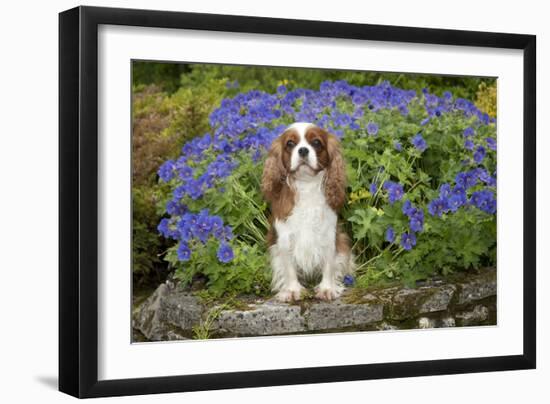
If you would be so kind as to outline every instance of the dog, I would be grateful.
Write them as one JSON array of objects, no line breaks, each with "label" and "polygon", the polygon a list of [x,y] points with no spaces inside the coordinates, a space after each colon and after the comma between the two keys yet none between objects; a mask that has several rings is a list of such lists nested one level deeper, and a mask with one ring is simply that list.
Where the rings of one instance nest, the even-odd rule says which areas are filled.
[{"label": "dog", "polygon": [[311,123],[299,122],[291,125],[273,141],[264,164],[261,185],[262,194],[271,208],[270,227],[266,238],[270,255],[272,272],[272,289],[278,301],[287,302],[300,300],[304,289],[299,279],[311,279],[320,275],[321,280],[315,289],[316,298],[328,301],[338,298],[344,290],[343,277],[353,272],[353,260],[349,237],[338,228],[338,214],[346,200],[346,171],[339,140],[333,135]]}]

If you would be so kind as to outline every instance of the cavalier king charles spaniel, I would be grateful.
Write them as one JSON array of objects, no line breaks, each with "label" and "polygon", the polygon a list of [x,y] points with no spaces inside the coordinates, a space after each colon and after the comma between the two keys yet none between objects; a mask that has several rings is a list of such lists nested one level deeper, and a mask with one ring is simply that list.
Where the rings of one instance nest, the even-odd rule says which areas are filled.
[{"label": "cavalier king charles spaniel", "polygon": [[317,298],[328,301],[338,298],[343,291],[343,277],[353,271],[353,261],[349,237],[338,228],[338,213],[345,202],[346,182],[345,167],[338,138],[313,124],[300,122],[291,125],[273,141],[265,162],[261,185],[262,193],[271,206],[270,228],[267,236],[272,270],[272,288],[276,295],[277,300],[284,302],[300,300],[304,288],[300,281],[318,278],[322,279],[315,289]]}]

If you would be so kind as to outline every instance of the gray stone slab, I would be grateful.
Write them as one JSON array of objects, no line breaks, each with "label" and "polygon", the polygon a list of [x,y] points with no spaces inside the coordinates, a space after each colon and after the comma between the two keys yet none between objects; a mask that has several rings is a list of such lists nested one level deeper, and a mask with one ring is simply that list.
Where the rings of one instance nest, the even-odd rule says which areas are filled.
[{"label": "gray stone slab", "polygon": [[306,330],[304,317],[300,313],[300,306],[278,303],[267,302],[260,305],[251,305],[251,310],[227,310],[220,313],[217,319],[213,324],[213,329],[223,333],[245,336],[250,335],[276,335],[302,332]]},{"label": "gray stone slab", "polygon": [[489,309],[482,305],[476,305],[471,311],[467,311],[456,314],[456,318],[462,326],[466,326],[479,325],[488,319],[489,315]]},{"label": "gray stone slab", "polygon": [[175,336],[180,334],[173,330],[176,328],[186,331],[191,332],[193,326],[200,321],[203,309],[197,298],[188,293],[182,292],[169,287],[165,284],[161,284],[149,298],[141,305],[133,319],[133,326],[139,330],[145,337],[152,341],[172,339],[177,339]]},{"label": "gray stone slab", "polygon": [[305,314],[307,321],[307,326],[310,331],[318,330],[339,329],[349,327],[362,327],[383,320],[383,304],[373,301],[357,304],[347,304],[340,301],[326,303],[319,303],[313,304]]},{"label": "gray stone slab", "polygon": [[458,285],[459,290],[457,302],[460,305],[469,303],[486,298],[487,297],[497,295],[497,285],[496,270],[492,269],[488,269],[483,271],[480,275],[473,277],[467,281],[459,282]]}]

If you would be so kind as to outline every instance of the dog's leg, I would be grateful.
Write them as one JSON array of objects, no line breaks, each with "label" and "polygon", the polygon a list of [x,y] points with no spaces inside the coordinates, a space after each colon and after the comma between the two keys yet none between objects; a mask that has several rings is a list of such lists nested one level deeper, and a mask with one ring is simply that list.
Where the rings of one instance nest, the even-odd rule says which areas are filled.
[{"label": "dog's leg", "polygon": [[316,296],[319,299],[329,301],[336,299],[342,294],[344,288],[338,275],[338,267],[335,256],[331,255],[326,261],[323,267],[322,274],[322,279],[319,285],[315,288]]},{"label": "dog's leg", "polygon": [[296,267],[289,253],[281,248],[277,245],[273,245],[270,250],[271,256],[271,264],[273,273],[272,278],[272,288],[274,292],[277,292],[276,299],[282,302],[287,302],[300,300],[303,289],[304,289],[298,281]]},{"label": "dog's leg", "polygon": [[345,233],[338,231],[336,235],[335,250],[328,252],[327,259],[323,268],[321,283],[316,287],[316,297],[323,300],[332,300],[338,298],[344,290],[342,282],[344,275],[353,273],[355,268],[353,256],[351,250],[349,237]]}]

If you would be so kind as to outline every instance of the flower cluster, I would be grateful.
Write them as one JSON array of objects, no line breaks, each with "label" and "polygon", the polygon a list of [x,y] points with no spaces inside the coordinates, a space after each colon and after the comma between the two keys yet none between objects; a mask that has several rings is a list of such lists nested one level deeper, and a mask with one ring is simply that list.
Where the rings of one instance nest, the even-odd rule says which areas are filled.
[{"label": "flower cluster", "polygon": [[[496,121],[482,112],[470,101],[453,97],[448,91],[440,97],[425,90],[420,95],[416,91],[397,88],[386,82],[373,86],[354,86],[345,81],[322,82],[318,90],[299,88],[293,89],[281,84],[273,94],[255,90],[224,99],[209,117],[210,131],[183,144],[180,157],[165,162],[158,170],[159,180],[169,184],[172,193],[165,206],[168,217],[162,219],[158,226],[159,234],[176,241],[175,254],[180,262],[194,261],[208,248],[214,260],[223,265],[232,263],[238,255],[237,243],[250,243],[248,235],[232,234],[240,222],[231,215],[226,215],[212,202],[223,194],[232,176],[236,176],[244,161],[260,164],[274,139],[292,122],[303,121],[312,122],[338,136],[351,157],[360,155],[364,148],[368,149],[368,158],[353,166],[362,182],[353,188],[358,206],[368,204],[376,205],[376,218],[370,218],[369,226],[374,226],[379,219],[383,224],[378,234],[381,242],[394,251],[399,247],[408,252],[428,237],[430,222],[470,206],[493,216],[496,211],[496,173],[494,165],[496,142],[492,130],[486,129]],[[453,127],[456,148],[460,149],[453,157],[458,168],[453,168],[444,180],[431,174],[421,181],[413,177],[417,161],[436,157],[441,143],[434,133],[446,116],[457,117],[458,124]],[[408,180],[386,161],[382,157],[401,161],[397,169],[411,169]],[[385,209],[397,210],[397,217],[385,218]],[[396,128],[391,125],[389,119],[407,124]],[[343,280],[348,286],[356,280],[351,276]],[[376,153],[367,148],[382,144]],[[230,82],[229,88],[234,89],[238,84]],[[367,229],[358,236],[366,238]],[[354,144],[358,138],[365,143]],[[413,184],[420,185],[415,191]],[[343,213],[349,217],[354,213]]]},{"label": "flower cluster", "polygon": [[482,190],[473,192],[469,202],[476,207],[481,210],[489,214],[496,214],[496,200],[493,192],[487,189]]},{"label": "flower cluster", "polygon": [[[415,233],[421,232],[424,227],[424,214],[423,210],[417,207],[413,206],[409,200],[406,200],[402,206],[402,211],[409,221],[409,230],[400,235],[400,244],[405,250],[409,251],[415,246],[417,241]],[[386,230],[385,236],[385,240],[390,243],[394,243],[396,238],[393,227],[389,226]]]},{"label": "flower cluster", "polygon": [[[488,114],[481,111],[477,108],[473,102],[460,98],[453,99],[451,92],[445,92],[441,98],[437,96],[429,93],[427,89],[423,89],[423,93],[425,98],[425,107],[430,118],[439,117],[443,114],[454,111],[462,111],[466,117],[476,117],[478,121],[485,125],[496,122],[494,118],[490,118]],[[472,128],[466,128],[464,135],[468,136],[474,133]]]},{"label": "flower cluster", "polygon": [[188,212],[184,213],[180,216],[174,215],[171,219],[163,218],[158,226],[159,232],[165,237],[180,240],[177,254],[180,261],[188,261],[191,257],[191,251],[190,246],[194,243],[199,243],[206,244],[208,240],[212,237],[216,239],[220,242],[219,257],[220,262],[229,262],[233,257],[233,252],[227,242],[233,238],[232,230],[230,226],[224,225],[222,218],[216,215],[210,215],[208,209],[203,209],[197,214]]},{"label": "flower cluster", "polygon": [[423,230],[424,222],[424,214],[423,210],[413,206],[411,202],[408,199],[403,205],[402,211],[409,219],[409,227],[412,232],[420,232]]},{"label": "flower cluster", "polygon": [[[431,215],[441,217],[443,213],[451,212],[455,212],[461,207],[470,205],[474,206],[487,213],[492,214],[496,214],[496,200],[493,192],[488,187],[496,187],[496,179],[492,176],[483,168],[478,168],[464,172],[460,172],[456,175],[454,188],[448,182],[441,185],[438,197],[429,202],[428,206],[428,210]],[[472,192],[469,199],[467,195],[470,190],[479,185],[486,187],[480,190]]]}]

